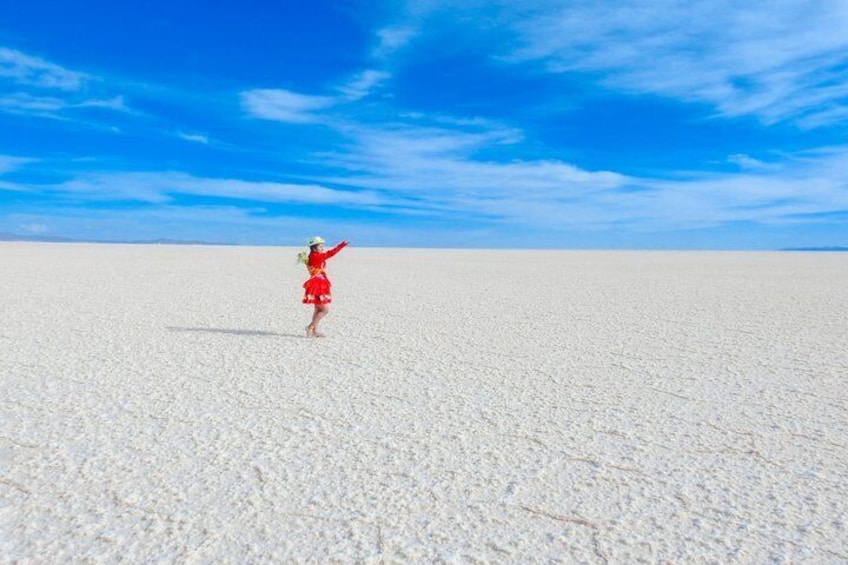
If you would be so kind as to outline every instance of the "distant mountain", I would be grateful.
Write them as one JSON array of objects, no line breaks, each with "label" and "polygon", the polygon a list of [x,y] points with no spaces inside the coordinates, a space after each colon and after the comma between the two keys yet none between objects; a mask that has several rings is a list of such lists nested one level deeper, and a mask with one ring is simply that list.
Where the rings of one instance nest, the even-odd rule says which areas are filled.
[{"label": "distant mountain", "polygon": [[832,247],[808,247],[786,248],[780,249],[780,251],[793,251],[816,252],[848,252],[848,247],[830,246]]},{"label": "distant mountain", "polygon": [[115,243],[142,244],[151,244],[174,245],[225,245],[223,246],[232,245],[237,245],[239,244],[220,242],[214,242],[199,240],[182,240],[163,238],[150,240],[140,240],[117,242]]},{"label": "distant mountain", "polygon": [[81,243],[104,243],[127,244],[150,244],[173,245],[239,245],[232,243],[203,241],[201,240],[181,240],[164,238],[149,240],[98,240],[76,239],[53,236],[23,235],[10,233],[0,232],[0,241],[19,241],[42,242]]},{"label": "distant mountain", "polygon": [[22,235],[10,233],[0,232],[0,241],[23,241],[46,242],[72,242],[73,240],[68,238],[52,236],[26,235]]}]

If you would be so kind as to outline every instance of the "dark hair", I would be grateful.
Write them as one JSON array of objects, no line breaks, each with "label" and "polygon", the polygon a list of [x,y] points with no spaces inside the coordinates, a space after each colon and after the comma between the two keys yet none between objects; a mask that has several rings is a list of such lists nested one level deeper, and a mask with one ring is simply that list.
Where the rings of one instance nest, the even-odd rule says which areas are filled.
[{"label": "dark hair", "polygon": [[311,252],[315,252],[316,251],[318,246],[322,244],[315,244],[309,247]]}]

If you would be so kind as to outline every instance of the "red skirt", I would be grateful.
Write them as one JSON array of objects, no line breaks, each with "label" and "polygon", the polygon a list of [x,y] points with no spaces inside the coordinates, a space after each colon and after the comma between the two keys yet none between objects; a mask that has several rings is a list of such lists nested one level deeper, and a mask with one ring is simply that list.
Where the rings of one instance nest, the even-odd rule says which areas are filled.
[{"label": "red skirt", "polygon": [[324,274],[320,274],[312,277],[306,281],[303,285],[305,291],[303,299],[303,303],[308,304],[328,304],[332,302],[331,289],[331,284]]}]

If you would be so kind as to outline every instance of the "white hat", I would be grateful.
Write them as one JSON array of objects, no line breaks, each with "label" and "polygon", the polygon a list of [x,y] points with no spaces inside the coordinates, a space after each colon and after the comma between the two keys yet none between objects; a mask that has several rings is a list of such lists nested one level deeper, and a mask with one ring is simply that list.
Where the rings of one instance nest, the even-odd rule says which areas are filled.
[{"label": "white hat", "polygon": [[311,247],[320,244],[324,244],[325,240],[321,237],[320,236],[316,236],[309,240],[308,246]]}]

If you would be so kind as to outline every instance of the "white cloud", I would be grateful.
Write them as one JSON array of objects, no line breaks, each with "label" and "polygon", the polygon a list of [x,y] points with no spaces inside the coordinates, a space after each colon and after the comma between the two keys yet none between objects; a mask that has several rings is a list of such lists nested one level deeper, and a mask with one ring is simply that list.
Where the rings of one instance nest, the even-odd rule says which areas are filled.
[{"label": "white cloud", "polygon": [[208,137],[204,135],[200,134],[189,134],[181,132],[176,132],[178,137],[185,140],[203,144],[208,145],[210,141]]},{"label": "white cloud", "polygon": [[[689,102],[710,104],[722,116],[755,116],[768,125],[786,120],[808,128],[843,123],[848,117],[848,4],[842,0],[782,0],[748,3],[731,0],[696,2],[689,0],[601,0],[512,2],[507,0],[462,0],[456,3],[408,1],[395,29],[418,29],[420,34],[443,34],[445,42],[458,34],[471,44],[481,37],[493,57],[512,63],[539,62],[551,73],[582,73],[612,90],[654,94]],[[411,33],[401,44],[410,41]]]},{"label": "white cloud", "polygon": [[347,82],[342,84],[336,89],[338,95],[330,96],[306,95],[283,89],[256,89],[240,92],[242,108],[253,117],[275,121],[301,124],[327,121],[326,116],[321,115],[320,111],[329,109],[340,104],[355,102],[370,95],[373,91],[391,76],[388,72],[372,69],[367,69],[356,74]]},{"label": "white cloud", "polygon": [[537,161],[502,163],[475,160],[474,154],[483,147],[514,142],[514,131],[509,129],[493,129],[472,133],[440,128],[399,127],[392,130],[377,130],[362,128],[353,133],[358,138],[350,153],[329,155],[330,162],[355,173],[364,173],[362,178],[348,178],[346,182],[358,186],[368,186],[381,189],[416,190],[423,189],[431,193],[475,192],[481,197],[550,190],[560,191],[574,185],[605,187],[619,184],[624,177],[608,172],[588,172],[559,161]]},{"label": "white cloud", "polygon": [[828,107],[818,111],[811,111],[795,121],[799,126],[805,129],[812,129],[833,124],[848,122],[848,105],[840,106],[831,105]]},{"label": "white cloud", "polygon": [[[343,171],[337,175],[316,178],[314,184],[306,185],[198,177],[178,172],[107,172],[83,173],[64,182],[47,185],[11,185],[11,189],[59,193],[79,202],[130,200],[156,204],[156,209],[171,208],[177,194],[235,199],[256,203],[294,203],[349,207],[398,215],[428,215],[440,222],[454,222],[456,231],[492,228],[498,233],[513,229],[551,232],[610,230],[629,232],[703,228],[739,221],[772,224],[815,221],[815,215],[848,210],[848,147],[837,147],[768,163],[739,154],[730,158],[751,167],[740,173],[685,172],[666,178],[639,178],[608,171],[588,171],[559,160],[499,162],[482,160],[476,155],[504,134],[496,129],[472,134],[437,128],[397,128],[391,132],[359,129],[348,151],[322,156],[327,166]],[[0,158],[0,168],[13,169],[21,164],[13,158]],[[328,184],[341,184],[357,190],[329,189]]]},{"label": "white cloud", "polygon": [[43,96],[24,93],[14,93],[0,98],[0,110],[9,113],[61,119],[67,118],[67,110],[82,108],[100,108],[125,112],[130,111],[124,102],[123,97],[119,96],[108,99],[82,99],[77,101],[67,98],[61,98],[53,96]]},{"label": "white cloud", "polygon": [[756,159],[746,154],[735,154],[728,156],[727,161],[737,165],[743,169],[759,169],[767,167],[766,163]]},{"label": "white cloud", "polygon": [[477,154],[504,134],[496,129],[473,134],[449,129],[399,127],[392,130],[359,129],[351,132],[356,141],[347,151],[322,156],[325,163],[346,172],[315,179],[321,182],[337,183],[404,196],[405,205],[418,212],[437,216],[553,230],[584,229],[614,229],[665,230],[713,226],[732,221],[769,223],[795,221],[798,216],[848,210],[848,154],[844,147],[770,164],[741,154],[728,159],[746,168],[743,173],[686,172],[665,179],[632,177],[611,171],[588,171],[559,160],[499,162],[481,160]]},{"label": "white cloud", "polygon": [[69,70],[34,56],[27,55],[19,51],[7,48],[0,48],[0,78],[7,78],[19,84],[49,89],[54,89],[66,91],[76,91],[81,89],[89,78],[87,74]]},{"label": "white cloud", "polygon": [[4,155],[0,155],[0,175],[20,169],[25,164],[37,161],[36,159]]},{"label": "white cloud", "polygon": [[[640,183],[650,191],[645,194],[623,195],[620,204],[643,211],[648,225],[683,227],[711,226],[733,221],[768,223],[785,223],[798,222],[800,217],[848,211],[848,158],[843,149],[836,152],[830,151],[801,158],[797,157],[743,174],[702,174],[680,179],[664,180],[645,179]],[[651,203],[646,196],[656,201]]]},{"label": "white cloud", "polygon": [[72,108],[104,108],[110,110],[129,111],[122,96],[106,99],[98,99],[94,98],[84,99],[78,102],[53,96],[37,96],[21,92],[0,98],[0,108],[8,112],[40,114],[54,114]]},{"label": "white cloud", "polygon": [[[355,245],[375,245],[413,246],[425,241],[435,245],[456,246],[456,233],[434,233],[429,229],[379,224],[365,225],[357,221],[340,218],[326,219],[268,215],[264,209],[226,206],[186,206],[165,205],[154,208],[126,210],[104,210],[68,207],[59,213],[23,212],[4,214],[0,209],[0,231],[20,232],[24,225],[48,225],[50,233],[65,237],[110,241],[120,240],[125,241],[151,240],[161,238],[215,242],[232,242],[245,244],[282,245],[301,248],[312,235],[320,234],[329,241],[352,240]],[[295,254],[282,256],[292,269],[303,269],[294,263]],[[462,242],[467,243],[472,230],[461,230],[466,235]]]},{"label": "white cloud", "polygon": [[[267,242],[269,235],[286,229],[287,223],[285,219],[261,217],[263,210],[218,206],[195,206],[187,207],[163,205],[153,208],[126,210],[101,210],[66,206],[60,213],[42,212],[22,212],[0,215],[0,231],[8,230],[18,232],[25,230],[27,226],[49,226],[50,233],[65,237],[105,241],[122,241],[149,240],[162,238],[192,240],[198,239],[213,242]],[[297,235],[293,232],[292,239]]]},{"label": "white cloud", "polygon": [[79,108],[84,107],[88,107],[101,108],[125,112],[130,111],[123,96],[117,96],[107,99],[87,99],[73,104],[69,107],[75,107]]},{"label": "white cloud", "polygon": [[[607,171],[587,171],[560,161],[520,161],[503,163],[478,160],[474,155],[482,148],[497,144],[512,132],[497,129],[472,133],[436,128],[407,128],[388,131],[362,129],[356,132],[357,141],[348,152],[322,156],[328,165],[347,170],[344,174],[318,178],[318,180],[383,191],[403,200],[408,212],[427,213],[460,221],[468,220],[525,225],[563,225],[562,213],[573,208],[575,203],[597,200],[600,194],[624,187],[630,180],[626,176]],[[585,214],[575,221],[583,225],[592,222]]]},{"label": "white cloud", "polygon": [[386,58],[407,45],[418,33],[414,27],[406,26],[398,26],[394,27],[387,27],[377,31],[378,45],[373,49],[372,56],[378,59]]},{"label": "white cloud", "polygon": [[256,89],[240,92],[242,108],[253,117],[275,121],[301,124],[327,121],[326,117],[319,112],[341,104],[355,102],[370,95],[372,91],[391,76],[388,72],[372,69],[367,69],[356,74],[347,82],[342,84],[336,89],[338,96],[328,96],[306,95],[283,89]]},{"label": "white cloud", "polygon": [[28,223],[21,225],[21,228],[24,232],[32,234],[42,234],[46,233],[50,231],[47,225],[40,223]]},{"label": "white cloud", "polygon": [[256,89],[242,92],[241,97],[242,106],[252,116],[263,119],[294,123],[306,123],[316,121],[320,118],[313,113],[316,111],[325,109],[334,105],[337,101],[332,97],[304,95],[281,89]]},{"label": "white cloud", "polygon": [[342,86],[339,90],[345,99],[352,101],[361,99],[369,95],[371,91],[385,81],[391,76],[388,72],[370,69],[357,74],[349,83]]},{"label": "white cloud", "polygon": [[653,93],[685,100],[713,104],[725,116],[755,115],[768,123],[793,119],[807,119],[809,124],[824,125],[842,119],[848,93],[848,33],[848,5],[841,0],[824,0],[812,4],[803,0],[781,0],[766,4],[718,0],[707,2],[668,0],[647,3],[639,0],[568,3],[567,7],[557,3],[543,3],[546,8],[516,19],[511,23],[521,45],[510,54],[514,61],[544,60],[555,72],[595,72],[608,87],[643,93]]},{"label": "white cloud", "polygon": [[382,202],[375,192],[338,190],[318,185],[307,185],[198,177],[178,172],[92,172],[83,173],[61,183],[51,184],[26,185],[25,189],[64,193],[81,199],[99,201],[129,200],[153,203],[167,203],[177,194],[215,197],[275,203],[328,204],[343,206],[371,206]]},{"label": "white cloud", "polygon": [[0,98],[0,110],[12,113],[43,114],[53,114],[70,106],[66,100],[60,98],[44,96],[35,96],[24,93],[16,93]]}]

